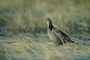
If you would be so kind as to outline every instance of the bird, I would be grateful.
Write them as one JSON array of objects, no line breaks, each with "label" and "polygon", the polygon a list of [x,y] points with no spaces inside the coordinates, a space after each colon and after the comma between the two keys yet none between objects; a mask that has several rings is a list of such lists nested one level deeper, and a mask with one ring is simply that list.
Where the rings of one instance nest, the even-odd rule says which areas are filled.
[{"label": "bird", "polygon": [[65,33],[58,29],[54,27],[50,18],[46,18],[47,28],[47,32],[50,39],[51,40],[53,41],[56,46],[59,46],[65,44],[63,43],[68,43],[68,42],[72,43],[76,43],[70,39]]}]

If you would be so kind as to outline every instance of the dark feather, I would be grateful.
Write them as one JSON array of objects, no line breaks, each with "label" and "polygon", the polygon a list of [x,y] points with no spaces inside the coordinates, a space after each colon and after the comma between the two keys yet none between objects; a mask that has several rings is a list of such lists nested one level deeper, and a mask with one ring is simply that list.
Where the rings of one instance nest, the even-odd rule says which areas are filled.
[{"label": "dark feather", "polygon": [[70,39],[66,34],[58,29],[54,28],[52,24],[52,22],[50,18],[46,18],[48,19],[45,21],[47,21],[48,31],[48,35],[50,39],[54,41],[54,43],[58,46],[63,44],[64,43],[71,42],[72,43],[76,43]]},{"label": "dark feather", "polygon": [[65,33],[59,30],[60,34],[61,32],[62,38],[64,41],[65,43],[65,41],[73,43],[76,43],[70,39]]}]

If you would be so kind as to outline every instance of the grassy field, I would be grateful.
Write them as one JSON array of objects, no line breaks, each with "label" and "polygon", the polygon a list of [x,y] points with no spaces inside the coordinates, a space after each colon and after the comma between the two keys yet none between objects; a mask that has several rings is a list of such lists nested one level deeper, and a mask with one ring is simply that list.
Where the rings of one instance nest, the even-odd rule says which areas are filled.
[{"label": "grassy field", "polygon": [[65,32],[70,33],[83,33],[83,31],[85,32],[89,32],[90,30],[89,23],[90,25],[90,9],[89,5],[90,6],[89,2],[90,2],[89,0],[67,0],[69,1],[63,0],[55,0],[57,1],[52,0],[48,1],[49,0],[43,1],[45,0],[26,0],[28,1],[24,0],[10,0],[4,1],[6,0],[0,0],[0,26],[1,24],[5,26],[6,30],[14,31],[12,30],[21,31],[26,31],[45,30],[46,28],[45,18],[46,19],[48,17],[52,19],[55,26],[56,27],[57,27]]},{"label": "grassy field", "polygon": [[6,38],[8,37],[0,37],[0,60],[89,60],[90,58],[90,38],[88,37],[81,37],[80,39],[80,36],[75,36],[71,37],[76,43],[77,44],[72,44],[68,43],[60,46],[61,47],[55,47],[55,45],[51,42],[50,41],[48,37],[47,39],[47,37],[44,33],[44,37],[42,36],[43,34],[40,34],[41,36],[38,35],[38,37],[33,37],[20,34],[16,35],[15,35],[11,37]]},{"label": "grassy field", "polygon": [[[0,60],[89,60],[90,58],[90,22],[90,0],[48,0],[50,1],[46,0],[0,0]],[[47,17],[51,18],[54,26],[59,29],[66,33],[66,34],[70,36],[70,38],[74,40],[77,43],[75,44],[65,44],[59,47],[54,47],[54,45],[50,40],[47,35],[46,30],[47,32],[46,23],[45,21]]]}]

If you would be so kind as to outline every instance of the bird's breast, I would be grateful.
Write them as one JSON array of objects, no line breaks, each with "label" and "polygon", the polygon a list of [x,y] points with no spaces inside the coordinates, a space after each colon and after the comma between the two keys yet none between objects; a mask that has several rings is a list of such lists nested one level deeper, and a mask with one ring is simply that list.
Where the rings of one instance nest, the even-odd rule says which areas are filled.
[{"label": "bird's breast", "polygon": [[55,34],[52,30],[48,30],[48,34],[49,38],[53,41],[55,41],[60,38],[56,35]]}]

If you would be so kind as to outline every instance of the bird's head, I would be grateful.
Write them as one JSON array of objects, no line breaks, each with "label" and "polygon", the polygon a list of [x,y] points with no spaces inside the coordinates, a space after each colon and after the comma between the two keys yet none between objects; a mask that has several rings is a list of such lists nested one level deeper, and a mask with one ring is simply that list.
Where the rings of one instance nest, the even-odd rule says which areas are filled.
[{"label": "bird's head", "polygon": [[46,20],[47,26],[53,25],[52,24],[52,22],[50,18],[47,18]]}]

